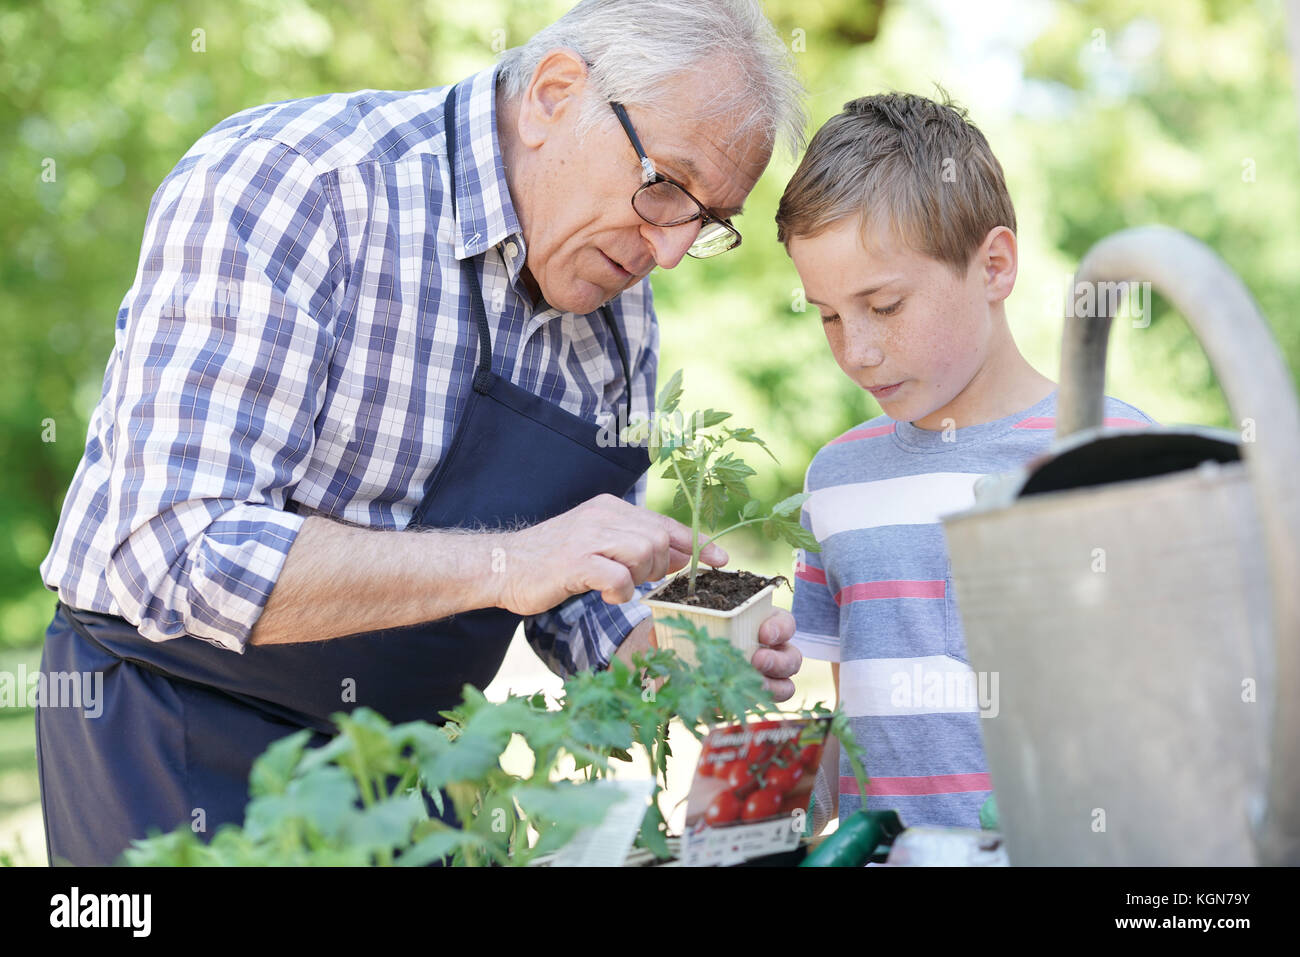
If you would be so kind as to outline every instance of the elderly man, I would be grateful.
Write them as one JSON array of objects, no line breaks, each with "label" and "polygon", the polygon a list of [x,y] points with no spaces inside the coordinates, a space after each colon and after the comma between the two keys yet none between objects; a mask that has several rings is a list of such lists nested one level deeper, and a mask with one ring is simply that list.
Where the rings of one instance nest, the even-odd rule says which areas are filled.
[{"label": "elderly man", "polygon": [[[48,706],[37,709],[38,753],[50,861],[110,864],[133,838],[188,822],[203,835],[242,816],[251,761],[273,740],[304,726],[326,737],[332,712],[368,705],[393,720],[430,719],[494,677],[516,626],[556,672],[601,667],[654,641],[640,593],[689,557],[689,530],[643,507],[647,452],[597,441],[603,425],[652,408],[658,337],[647,274],[739,245],[736,217],[780,138],[797,148],[804,121],[784,48],[754,2],[588,0],[490,68],[448,89],[332,95],[253,108],[226,120],[200,139],[162,184],[151,205],[138,272],[118,314],[116,346],[42,578],[60,599],[44,648],[46,672],[104,672],[102,716]],[[778,698],[790,697],[800,661],[788,612],[766,621],[754,662]],[[727,560],[715,545],[702,556],[714,566]]]}]

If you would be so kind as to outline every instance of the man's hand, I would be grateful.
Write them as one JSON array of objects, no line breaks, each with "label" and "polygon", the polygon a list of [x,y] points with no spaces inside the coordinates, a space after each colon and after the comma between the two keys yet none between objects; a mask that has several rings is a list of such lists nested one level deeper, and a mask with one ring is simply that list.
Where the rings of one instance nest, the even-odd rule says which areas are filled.
[{"label": "man's hand", "polygon": [[795,687],[790,678],[797,673],[802,663],[802,655],[799,649],[788,643],[795,633],[795,620],[789,611],[782,609],[775,609],[759,628],[758,638],[763,647],[756,651],[751,660],[755,668],[765,676],[764,684],[778,703],[794,696]]},{"label": "man's hand", "polygon": [[[498,576],[495,605],[523,616],[537,615],[557,606],[571,596],[597,590],[608,604],[620,604],[634,599],[636,585],[659,579],[686,566],[691,556],[691,529],[675,520],[604,493],[552,519],[521,530],[499,535],[493,550],[493,573]],[[701,550],[701,561],[716,568],[726,563],[728,553],[713,543]]]}]

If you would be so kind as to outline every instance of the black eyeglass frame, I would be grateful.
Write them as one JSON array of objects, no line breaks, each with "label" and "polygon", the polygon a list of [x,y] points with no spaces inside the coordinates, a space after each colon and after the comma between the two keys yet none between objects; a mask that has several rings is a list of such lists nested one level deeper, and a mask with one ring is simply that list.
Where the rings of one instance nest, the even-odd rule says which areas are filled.
[{"label": "black eyeglass frame", "polygon": [[[698,259],[711,258],[736,248],[742,243],[742,235],[728,220],[714,215],[679,182],[657,171],[645,152],[622,103],[610,101],[610,105],[625,131],[639,158],[645,179],[632,196],[631,204],[638,216],[651,225],[662,227],[671,227],[685,224],[699,219],[701,223],[701,234],[708,225],[716,223],[730,233],[733,241],[730,245],[705,255],[700,255],[690,250],[701,244],[699,237],[687,250],[687,254]],[[636,199],[646,189],[659,183],[668,183],[679,190],[697,206],[697,214],[676,222],[662,223],[650,219],[636,207]]]}]

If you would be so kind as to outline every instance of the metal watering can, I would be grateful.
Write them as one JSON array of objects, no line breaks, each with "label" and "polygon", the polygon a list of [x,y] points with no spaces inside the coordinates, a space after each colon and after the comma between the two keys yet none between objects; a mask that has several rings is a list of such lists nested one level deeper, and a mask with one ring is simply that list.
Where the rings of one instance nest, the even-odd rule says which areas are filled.
[{"label": "metal watering can", "polygon": [[1242,433],[1202,428],[1102,429],[1104,373],[1112,304],[1098,294],[1094,314],[1065,321],[1054,449],[1019,472],[979,483],[973,509],[944,517],[953,581],[973,670],[998,674],[999,702],[980,723],[1009,858],[1016,865],[1300,865],[1300,417],[1290,375],[1252,298],[1235,274],[1204,244],[1168,227],[1147,227],[1116,233],[1093,246],[1080,266],[1074,290],[1147,279],[1181,311],[1203,345]]}]

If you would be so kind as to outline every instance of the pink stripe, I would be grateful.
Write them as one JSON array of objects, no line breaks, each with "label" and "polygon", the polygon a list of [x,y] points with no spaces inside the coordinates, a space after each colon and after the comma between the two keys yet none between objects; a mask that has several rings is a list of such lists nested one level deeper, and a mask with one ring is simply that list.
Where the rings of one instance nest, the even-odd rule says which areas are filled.
[{"label": "pink stripe", "polygon": [[[1012,428],[1039,430],[1054,429],[1057,421],[1052,417],[1029,417],[1015,424]],[[1124,418],[1105,418],[1103,424],[1107,427],[1134,427],[1145,428],[1149,427],[1150,423]]]},{"label": "pink stripe", "polygon": [[809,566],[807,566],[796,573],[796,578],[815,584],[826,585],[827,579],[824,570]]},{"label": "pink stripe", "polygon": [[835,444],[864,439],[895,433],[895,422],[891,424],[850,431],[832,440],[829,444]]},{"label": "pink stripe", "polygon": [[[873,777],[868,780],[867,795],[890,796],[906,796],[971,792],[992,790],[990,773],[970,773],[929,776],[901,777]],[[840,780],[840,795],[860,794],[856,779],[851,776],[842,776]]]},{"label": "pink stripe", "polygon": [[835,602],[840,606],[857,601],[896,598],[910,598],[941,599],[945,597],[947,583],[943,580],[925,581],[899,580],[888,580],[859,583],[843,589],[835,595]]}]

